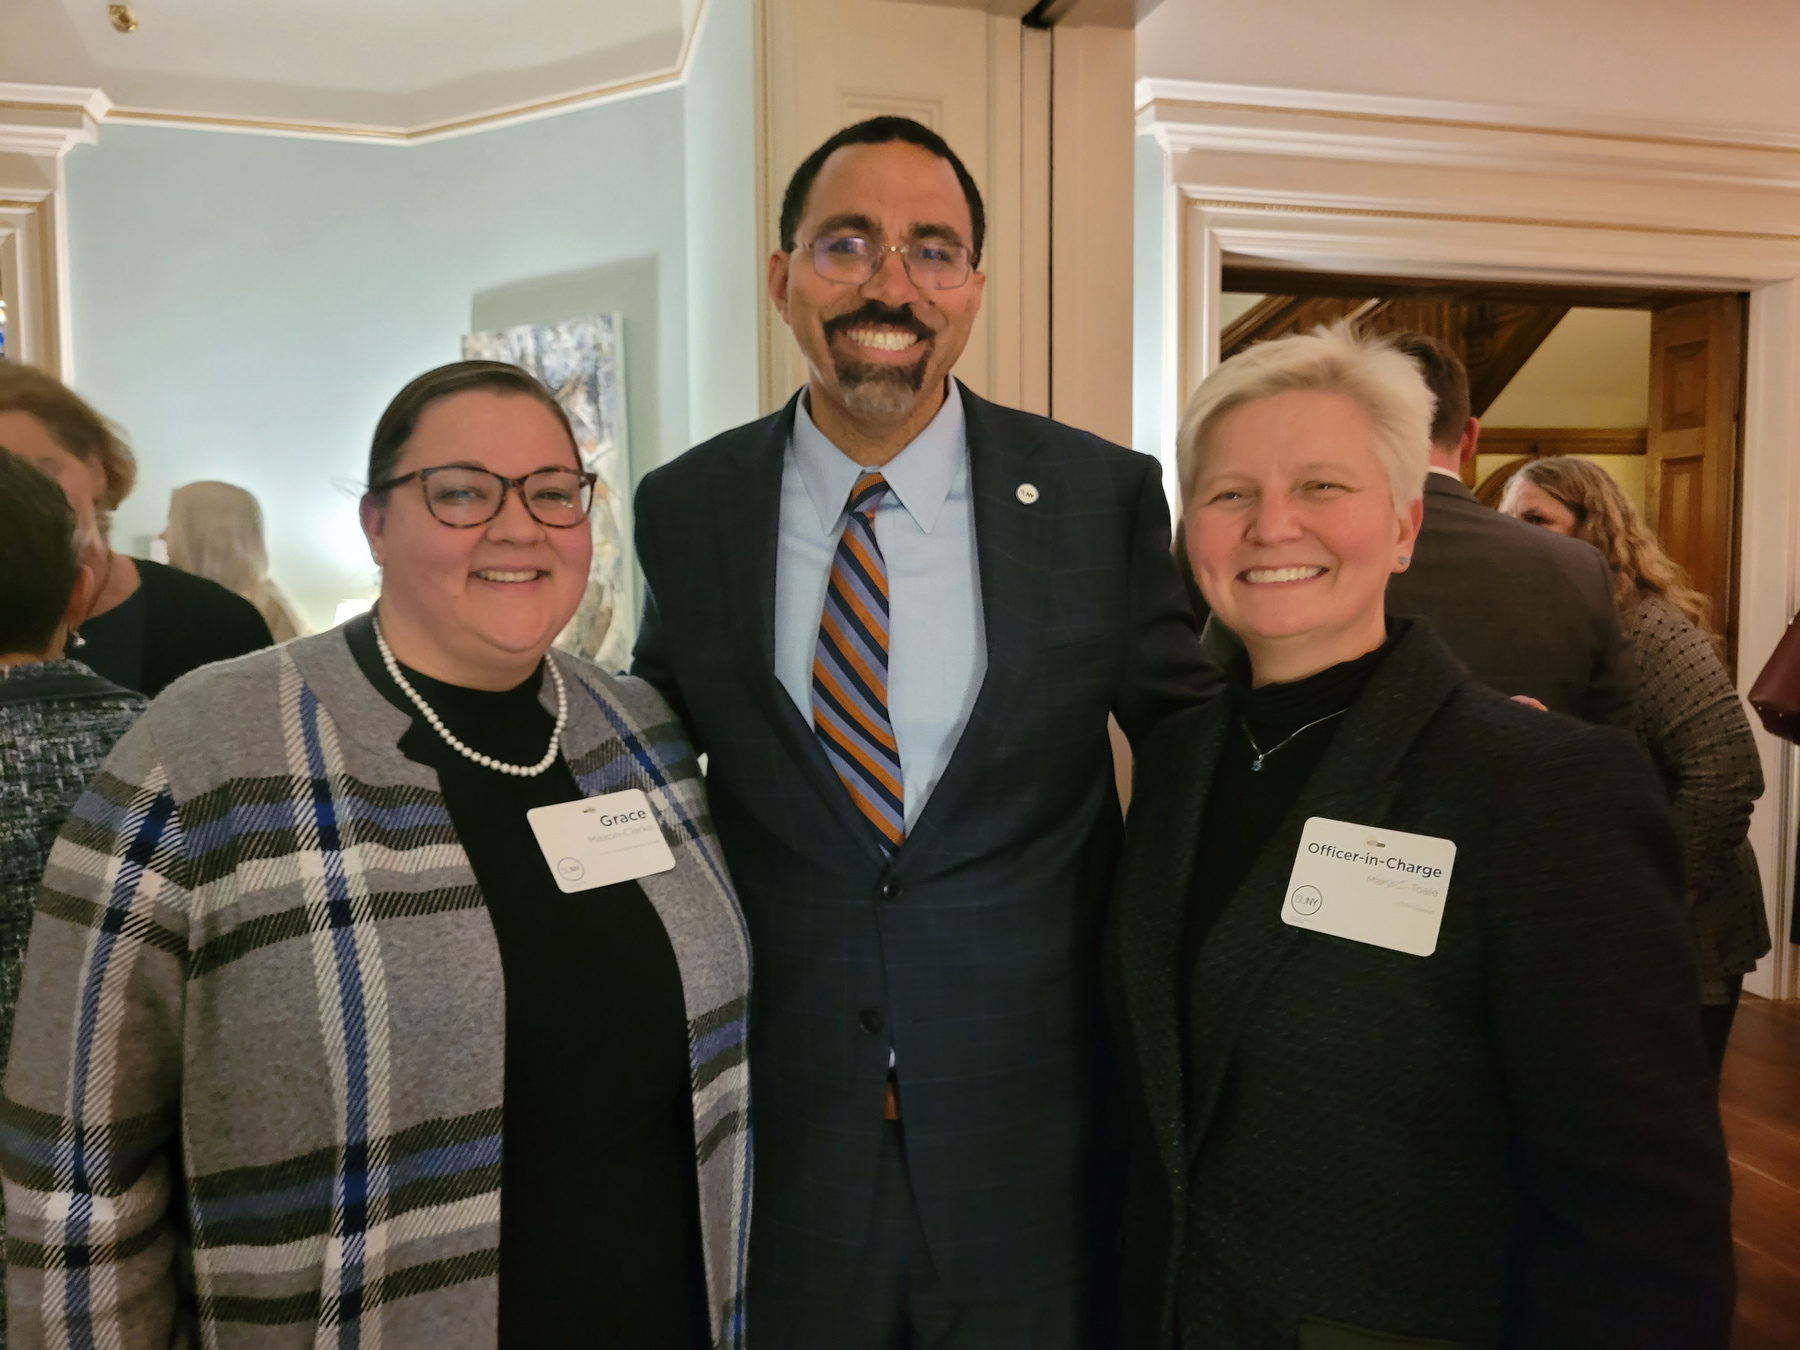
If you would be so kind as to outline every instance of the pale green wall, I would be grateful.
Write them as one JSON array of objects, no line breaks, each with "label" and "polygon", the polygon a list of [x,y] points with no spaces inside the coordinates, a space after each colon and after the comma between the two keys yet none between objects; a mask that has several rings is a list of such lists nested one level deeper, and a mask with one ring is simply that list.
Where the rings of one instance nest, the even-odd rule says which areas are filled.
[{"label": "pale green wall", "polygon": [[689,426],[695,443],[758,416],[757,336],[760,307],[764,304],[763,263],[757,250],[754,32],[752,0],[709,0],[690,60],[685,94],[686,200],[688,279]]},{"label": "pale green wall", "polygon": [[670,89],[513,127],[423,145],[399,146],[109,125],[95,146],[75,148],[66,161],[77,388],[126,429],[141,462],[140,485],[115,518],[116,542],[130,550],[163,527],[170,489],[197,478],[221,478],[250,488],[265,506],[275,573],[315,623],[328,622],[335,600],[366,592],[374,578],[356,522],[355,501],[373,425],[386,401],[414,374],[459,357],[459,338],[473,326],[554,319],[597,309],[624,312],[629,448],[635,477],[688,446],[688,314],[682,89]]},{"label": "pale green wall", "polygon": [[1132,444],[1135,449],[1160,458],[1163,435],[1161,402],[1164,299],[1163,259],[1165,152],[1153,136],[1141,135],[1136,138],[1134,224],[1133,423]]}]

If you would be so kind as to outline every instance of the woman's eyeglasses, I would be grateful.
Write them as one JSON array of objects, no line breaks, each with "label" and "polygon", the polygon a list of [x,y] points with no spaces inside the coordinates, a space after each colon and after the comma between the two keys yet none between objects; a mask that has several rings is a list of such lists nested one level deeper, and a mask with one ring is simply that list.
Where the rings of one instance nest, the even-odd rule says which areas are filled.
[{"label": "woman's eyeglasses", "polygon": [[456,528],[474,528],[490,522],[499,515],[509,490],[517,489],[530,516],[550,528],[574,528],[588,519],[598,475],[590,472],[556,468],[542,469],[511,479],[484,469],[456,464],[421,469],[371,486],[371,492],[385,492],[415,479],[421,483],[427,508],[438,521]]}]

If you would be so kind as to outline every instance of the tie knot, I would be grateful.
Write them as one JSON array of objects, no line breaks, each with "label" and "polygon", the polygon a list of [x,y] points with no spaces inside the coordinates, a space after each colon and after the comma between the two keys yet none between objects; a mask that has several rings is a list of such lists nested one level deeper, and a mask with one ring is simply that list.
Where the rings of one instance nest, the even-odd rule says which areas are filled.
[{"label": "tie knot", "polygon": [[888,485],[880,472],[864,472],[858,479],[851,492],[848,507],[851,513],[872,514],[888,491]]}]

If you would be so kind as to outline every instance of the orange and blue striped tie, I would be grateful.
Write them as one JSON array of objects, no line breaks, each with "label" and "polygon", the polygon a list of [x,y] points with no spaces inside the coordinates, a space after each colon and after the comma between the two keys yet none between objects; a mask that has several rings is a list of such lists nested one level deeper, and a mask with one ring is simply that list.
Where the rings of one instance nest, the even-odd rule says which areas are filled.
[{"label": "orange and blue striped tie", "polygon": [[875,512],[890,490],[881,473],[865,472],[857,481],[848,500],[848,516],[833,563],[824,604],[812,675],[814,723],[828,756],[860,811],[875,825],[890,856],[904,839],[904,801],[900,757],[888,709],[889,603],[887,568],[874,531]]}]

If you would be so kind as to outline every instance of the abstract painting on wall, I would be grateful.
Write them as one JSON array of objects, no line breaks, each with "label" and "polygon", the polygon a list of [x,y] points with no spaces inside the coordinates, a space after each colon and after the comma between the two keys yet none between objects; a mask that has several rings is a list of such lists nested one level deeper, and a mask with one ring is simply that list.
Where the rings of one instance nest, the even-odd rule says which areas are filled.
[{"label": "abstract painting on wall", "polygon": [[624,405],[622,318],[617,314],[584,317],[551,324],[533,324],[468,335],[463,340],[463,358],[503,361],[529,370],[553,392],[571,420],[584,467],[598,476],[591,520],[593,555],[586,596],[556,646],[616,671],[627,667],[636,626],[630,583],[631,565],[625,514],[630,481]]}]

